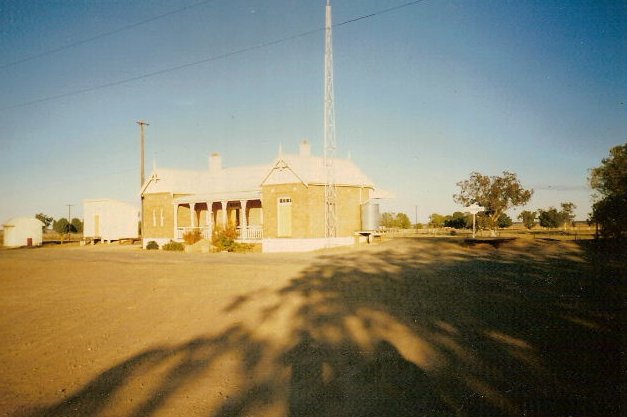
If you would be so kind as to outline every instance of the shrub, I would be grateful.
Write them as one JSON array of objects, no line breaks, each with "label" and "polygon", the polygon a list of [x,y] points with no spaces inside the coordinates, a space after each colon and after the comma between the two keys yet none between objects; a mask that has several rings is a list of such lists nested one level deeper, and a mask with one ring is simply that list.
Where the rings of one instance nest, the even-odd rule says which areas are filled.
[{"label": "shrub", "polygon": [[146,249],[149,250],[157,250],[159,249],[159,245],[158,244],[156,241],[151,241],[146,245]]},{"label": "shrub", "polygon": [[225,228],[221,227],[217,227],[214,231],[212,237],[212,242],[215,248],[215,250],[219,252],[224,251],[232,252],[235,251],[236,245],[235,239],[237,238],[237,229],[233,226],[229,226]]},{"label": "shrub", "polygon": [[188,245],[192,245],[196,243],[202,239],[202,236],[200,230],[196,229],[195,230],[187,232],[183,234],[183,239]]},{"label": "shrub", "polygon": [[177,242],[171,241],[169,243],[162,245],[162,249],[166,251],[183,251],[184,249],[184,245],[185,244]]}]

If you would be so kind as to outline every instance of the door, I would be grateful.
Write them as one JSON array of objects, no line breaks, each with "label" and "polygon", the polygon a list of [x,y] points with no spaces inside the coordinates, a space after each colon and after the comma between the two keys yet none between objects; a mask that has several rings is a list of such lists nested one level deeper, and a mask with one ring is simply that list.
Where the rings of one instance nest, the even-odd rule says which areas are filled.
[{"label": "door", "polygon": [[292,237],[292,203],[291,198],[287,197],[283,197],[278,199],[277,218],[277,227],[278,225],[277,236],[280,237]]}]

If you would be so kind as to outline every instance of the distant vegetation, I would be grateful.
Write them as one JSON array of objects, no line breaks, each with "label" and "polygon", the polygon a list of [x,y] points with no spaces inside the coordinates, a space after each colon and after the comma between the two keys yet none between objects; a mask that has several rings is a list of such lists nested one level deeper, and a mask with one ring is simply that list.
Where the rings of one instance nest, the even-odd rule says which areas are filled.
[{"label": "distant vegetation", "polygon": [[387,228],[394,228],[407,229],[411,227],[411,222],[407,214],[401,212],[397,213],[389,212],[385,212],[381,214],[380,225]]}]

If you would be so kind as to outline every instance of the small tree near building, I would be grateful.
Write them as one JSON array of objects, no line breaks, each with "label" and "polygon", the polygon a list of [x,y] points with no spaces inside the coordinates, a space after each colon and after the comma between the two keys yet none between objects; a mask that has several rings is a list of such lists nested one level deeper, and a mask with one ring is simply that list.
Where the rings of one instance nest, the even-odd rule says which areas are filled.
[{"label": "small tree near building", "polygon": [[70,229],[72,233],[82,233],[83,231],[83,223],[80,219],[76,218],[74,218],[71,220]]},{"label": "small tree near building", "polygon": [[39,213],[34,216],[43,223],[44,223],[43,229],[45,230],[45,229],[49,228],[53,221],[53,217],[45,215],[44,213]]}]

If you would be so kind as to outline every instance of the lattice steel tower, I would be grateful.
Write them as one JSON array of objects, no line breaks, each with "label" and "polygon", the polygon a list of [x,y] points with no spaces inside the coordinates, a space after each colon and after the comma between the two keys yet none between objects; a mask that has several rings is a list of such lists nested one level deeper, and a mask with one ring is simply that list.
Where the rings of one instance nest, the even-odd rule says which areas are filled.
[{"label": "lattice steel tower", "polygon": [[325,238],[331,238],[336,237],[337,233],[337,197],[334,162],[336,154],[335,121],[334,100],[333,69],[332,23],[332,18],[330,0],[327,0],[326,8],[325,29],[325,83],[324,87],[325,91],[324,106],[324,162],[326,174],[325,191]]}]

